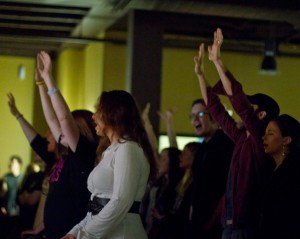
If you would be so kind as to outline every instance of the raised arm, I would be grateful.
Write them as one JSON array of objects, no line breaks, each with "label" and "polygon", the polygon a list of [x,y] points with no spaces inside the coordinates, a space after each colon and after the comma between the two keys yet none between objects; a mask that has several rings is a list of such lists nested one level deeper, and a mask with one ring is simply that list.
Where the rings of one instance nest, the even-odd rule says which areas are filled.
[{"label": "raised arm", "polygon": [[227,69],[221,59],[220,54],[220,49],[223,42],[223,36],[222,31],[220,28],[216,28],[218,29],[214,32],[214,40],[212,45],[208,47],[209,56],[209,60],[213,62],[217,70],[219,75],[225,91],[227,95],[232,96],[232,91],[231,82],[228,78],[225,73],[226,73]]},{"label": "raised arm", "polygon": [[[204,44],[202,43],[199,48],[199,55],[194,57],[195,67],[195,72],[198,78],[202,96],[204,100],[211,115],[216,123],[234,140],[238,133],[235,122],[228,114],[224,107],[219,98],[210,86],[206,80],[204,73],[204,66],[203,62],[204,56]],[[209,55],[210,61],[216,57],[217,57],[214,51],[219,50],[213,45],[215,47],[209,47],[210,57]]]},{"label": "raised arm", "polygon": [[195,66],[194,70],[196,74],[198,79],[202,97],[206,104],[208,103],[207,88],[209,85],[207,82],[207,81],[204,74],[204,61],[203,63],[204,55],[204,45],[202,42],[199,47],[199,51],[198,56],[195,56],[194,59]]},{"label": "raised arm", "polygon": [[[69,146],[72,151],[75,151],[78,143],[80,132],[78,127],[72,115],[68,106],[60,92],[57,88],[52,75],[52,65],[50,55],[44,51],[41,51],[38,55],[38,63],[39,61],[38,69],[39,73],[43,79],[47,87],[47,93],[50,98],[52,105],[54,111],[62,134],[62,142],[65,146]],[[51,121],[51,125],[56,127],[56,122],[54,116],[48,119]],[[52,131],[57,140],[57,131],[55,132]],[[46,109],[50,109],[50,107],[47,103]],[[42,93],[45,95],[45,89]]]},{"label": "raised arm", "polygon": [[37,66],[35,72],[35,82],[39,89],[39,93],[41,101],[43,112],[47,123],[53,135],[57,142],[61,134],[62,134],[59,123],[53,108],[51,102],[47,93],[47,87],[40,73],[39,69],[43,69],[43,64],[40,59],[37,55]]},{"label": "raised arm", "polygon": [[157,136],[156,136],[154,131],[149,117],[149,113],[151,105],[150,103],[147,103],[142,113],[142,117],[144,122],[145,129],[146,131],[151,145],[154,153],[156,158],[157,156],[158,158],[158,143]]},{"label": "raised arm", "polygon": [[164,121],[166,125],[167,133],[169,141],[169,143],[170,147],[174,147],[178,148],[178,146],[176,138],[176,134],[173,123],[173,116],[176,111],[175,107],[170,109],[164,112],[158,112],[158,113],[160,117]]},{"label": "raised arm", "polygon": [[15,100],[15,99],[12,93],[8,92],[10,93],[7,93],[8,101],[8,105],[11,113],[18,121],[28,141],[30,142],[36,137],[38,133],[36,131],[32,126],[23,116],[19,111],[16,105]]}]

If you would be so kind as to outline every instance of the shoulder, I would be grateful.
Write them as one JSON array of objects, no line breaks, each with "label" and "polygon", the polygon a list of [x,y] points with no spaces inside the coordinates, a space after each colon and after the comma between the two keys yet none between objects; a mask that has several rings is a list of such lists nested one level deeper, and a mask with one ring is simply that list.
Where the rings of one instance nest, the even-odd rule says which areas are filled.
[{"label": "shoulder", "polygon": [[133,141],[124,140],[122,141],[118,143],[117,142],[116,150],[118,151],[122,151],[137,152],[141,152],[143,151],[140,145],[137,143]]},{"label": "shoulder", "polygon": [[48,144],[48,143],[47,139],[43,138],[40,134],[37,134],[32,140],[30,143],[30,144],[32,147],[37,146],[37,147],[43,144]]},{"label": "shoulder", "polygon": [[89,141],[84,135],[80,134],[80,135],[77,146],[75,152],[76,154],[93,155],[96,153],[97,144],[94,143]]},{"label": "shoulder", "polygon": [[78,145],[88,147],[95,147],[97,144],[88,140],[89,139],[82,134],[80,134],[78,142]]},{"label": "shoulder", "polygon": [[141,167],[141,165],[145,165],[147,161],[142,148],[140,147],[138,143],[130,141],[123,141],[113,146],[114,162],[118,164],[119,165],[124,165],[121,167],[128,167],[130,164],[130,167],[137,168]]}]

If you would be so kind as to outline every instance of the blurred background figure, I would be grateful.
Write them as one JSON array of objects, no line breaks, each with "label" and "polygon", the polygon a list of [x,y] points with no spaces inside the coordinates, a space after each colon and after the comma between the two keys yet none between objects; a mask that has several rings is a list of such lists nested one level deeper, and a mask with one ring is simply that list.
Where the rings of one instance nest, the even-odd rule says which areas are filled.
[{"label": "blurred background figure", "polygon": [[1,232],[1,238],[17,238],[16,232],[18,227],[19,222],[19,212],[20,214],[19,206],[17,200],[17,196],[19,187],[22,177],[21,173],[22,165],[22,160],[19,155],[14,155],[10,157],[9,164],[9,173],[5,174],[2,180],[2,195],[1,204],[2,202],[1,209],[1,226],[0,224]]},{"label": "blurred background figure", "polygon": [[43,181],[45,174],[45,164],[38,155],[34,152],[34,157],[32,162],[28,166],[25,174],[24,179],[20,188],[18,196],[18,200],[20,208],[20,228],[22,231],[25,230],[32,229],[34,221],[39,202],[42,192],[42,187]]},{"label": "blurred background figure", "polygon": [[4,196],[4,202],[3,209],[0,210],[6,215],[11,216],[15,216],[19,215],[19,207],[17,201],[17,194],[19,185],[21,181],[21,175],[22,161],[20,157],[16,155],[12,155],[10,159],[9,164],[9,173],[7,173],[4,177],[4,184],[6,184],[7,191]]},{"label": "blurred background figure", "polygon": [[158,225],[155,236],[151,235],[153,239],[190,239],[192,231],[191,230],[190,211],[192,195],[193,188],[193,184],[192,167],[196,154],[200,147],[200,143],[196,142],[191,142],[186,144],[182,152],[179,157],[179,167],[184,170],[184,173],[178,184],[176,185],[175,192],[175,201],[168,212],[161,214],[157,207],[152,208],[152,216]]},{"label": "blurred background figure", "polygon": [[[21,237],[32,235],[30,236],[38,238],[37,235],[42,237],[44,232],[44,209],[49,189],[49,176],[52,170],[55,166],[57,161],[58,155],[58,149],[56,141],[50,129],[48,129],[44,137],[41,136],[31,124],[30,124],[19,110],[16,104],[14,96],[11,92],[7,94],[8,100],[8,104],[11,114],[15,117],[19,124],[23,132],[35,153],[34,164],[30,165],[29,168],[31,172],[33,171],[37,172],[39,170],[44,171],[44,175],[41,192],[40,194],[38,190],[32,190],[38,187],[30,187],[32,191],[32,195],[27,198],[31,200],[30,201],[31,205],[37,198],[40,195],[39,203],[37,208],[33,226],[30,228],[25,227],[21,227]],[[26,219],[21,216],[22,221]],[[22,230],[22,228],[27,228],[26,230]],[[23,198],[18,200],[24,200]]]}]

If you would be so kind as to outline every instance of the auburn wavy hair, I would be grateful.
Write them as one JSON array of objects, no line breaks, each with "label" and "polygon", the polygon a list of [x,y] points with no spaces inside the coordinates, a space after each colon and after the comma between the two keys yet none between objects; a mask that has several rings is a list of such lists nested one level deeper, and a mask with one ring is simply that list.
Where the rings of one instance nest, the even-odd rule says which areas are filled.
[{"label": "auburn wavy hair", "polygon": [[[106,91],[101,94],[99,98],[98,103],[96,107],[96,114],[100,114],[105,127],[103,131],[105,135],[105,128],[111,128],[122,139],[136,142],[140,145],[144,152],[144,153],[148,160],[150,165],[150,174],[149,179],[152,179],[156,173],[154,155],[153,150],[151,146],[149,141],[148,136],[144,127],[143,121],[135,100],[131,94],[125,91],[121,90],[114,90],[112,91]],[[107,140],[101,139],[98,153],[102,154],[103,150],[104,150],[107,143],[108,138],[104,136]]]}]

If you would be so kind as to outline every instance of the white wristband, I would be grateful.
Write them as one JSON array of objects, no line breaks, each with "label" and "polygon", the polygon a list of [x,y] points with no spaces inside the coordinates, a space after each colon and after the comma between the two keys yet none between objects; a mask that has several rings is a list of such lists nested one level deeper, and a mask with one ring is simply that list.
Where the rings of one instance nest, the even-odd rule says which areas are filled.
[{"label": "white wristband", "polygon": [[55,94],[59,91],[56,87],[52,87],[54,88],[49,89],[47,93],[50,97],[51,96]]}]

